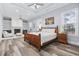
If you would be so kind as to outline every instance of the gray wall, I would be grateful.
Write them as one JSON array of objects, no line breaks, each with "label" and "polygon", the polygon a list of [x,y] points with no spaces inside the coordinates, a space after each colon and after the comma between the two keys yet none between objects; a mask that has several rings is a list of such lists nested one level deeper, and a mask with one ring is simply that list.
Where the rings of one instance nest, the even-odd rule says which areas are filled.
[{"label": "gray wall", "polygon": [[11,28],[11,21],[9,20],[3,20],[3,30],[11,30],[12,26]]},{"label": "gray wall", "polygon": [[28,30],[29,26],[29,24],[28,23],[23,21],[23,30]]},{"label": "gray wall", "polygon": [[[11,30],[12,27],[11,22],[10,20],[3,20],[3,30]],[[29,26],[27,22],[23,22],[23,28],[22,26],[23,30],[28,30]]]},{"label": "gray wall", "polygon": [[0,13],[0,40],[1,42],[2,34],[2,15]]}]

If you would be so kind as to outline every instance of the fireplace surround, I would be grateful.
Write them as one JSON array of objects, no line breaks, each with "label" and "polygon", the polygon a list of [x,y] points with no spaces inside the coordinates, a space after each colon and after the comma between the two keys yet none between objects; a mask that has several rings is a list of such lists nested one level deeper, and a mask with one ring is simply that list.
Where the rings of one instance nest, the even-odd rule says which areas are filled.
[{"label": "fireplace surround", "polygon": [[21,29],[14,29],[14,34],[19,33],[21,33]]},{"label": "fireplace surround", "polygon": [[12,27],[12,33],[14,34],[18,33],[22,33],[22,28],[20,27]]}]

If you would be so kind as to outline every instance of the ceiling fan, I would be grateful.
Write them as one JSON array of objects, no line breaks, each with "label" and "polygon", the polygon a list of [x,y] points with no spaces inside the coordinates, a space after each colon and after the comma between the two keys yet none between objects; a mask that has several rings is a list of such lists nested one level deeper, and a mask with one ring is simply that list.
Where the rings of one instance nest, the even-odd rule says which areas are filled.
[{"label": "ceiling fan", "polygon": [[44,6],[44,4],[42,3],[31,3],[33,4],[29,4],[28,6],[33,7],[36,9],[37,9],[42,6]]}]

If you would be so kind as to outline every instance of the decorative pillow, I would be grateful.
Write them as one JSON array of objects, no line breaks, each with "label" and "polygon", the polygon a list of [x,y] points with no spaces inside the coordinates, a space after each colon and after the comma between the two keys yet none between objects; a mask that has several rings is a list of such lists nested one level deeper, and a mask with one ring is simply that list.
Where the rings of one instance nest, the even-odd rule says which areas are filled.
[{"label": "decorative pillow", "polygon": [[54,33],[55,33],[55,29],[42,29],[42,32]]}]

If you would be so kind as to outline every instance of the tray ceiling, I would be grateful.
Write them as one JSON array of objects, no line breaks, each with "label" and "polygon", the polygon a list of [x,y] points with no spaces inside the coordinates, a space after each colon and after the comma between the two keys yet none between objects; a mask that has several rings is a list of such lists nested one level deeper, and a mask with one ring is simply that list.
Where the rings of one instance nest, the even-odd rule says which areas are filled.
[{"label": "tray ceiling", "polygon": [[[3,3],[1,4],[0,2],[0,7],[2,15],[4,16],[15,17],[19,17],[24,19],[22,20],[31,20],[31,19],[41,15],[47,12],[55,9],[61,7],[68,4],[64,3],[66,4],[63,3],[62,4],[60,3],[42,3],[43,5],[38,8],[34,9],[30,6],[28,6],[34,4],[32,3]],[[34,5],[33,5],[34,7],[36,6]],[[40,2],[40,4],[41,4],[41,3]]]}]

